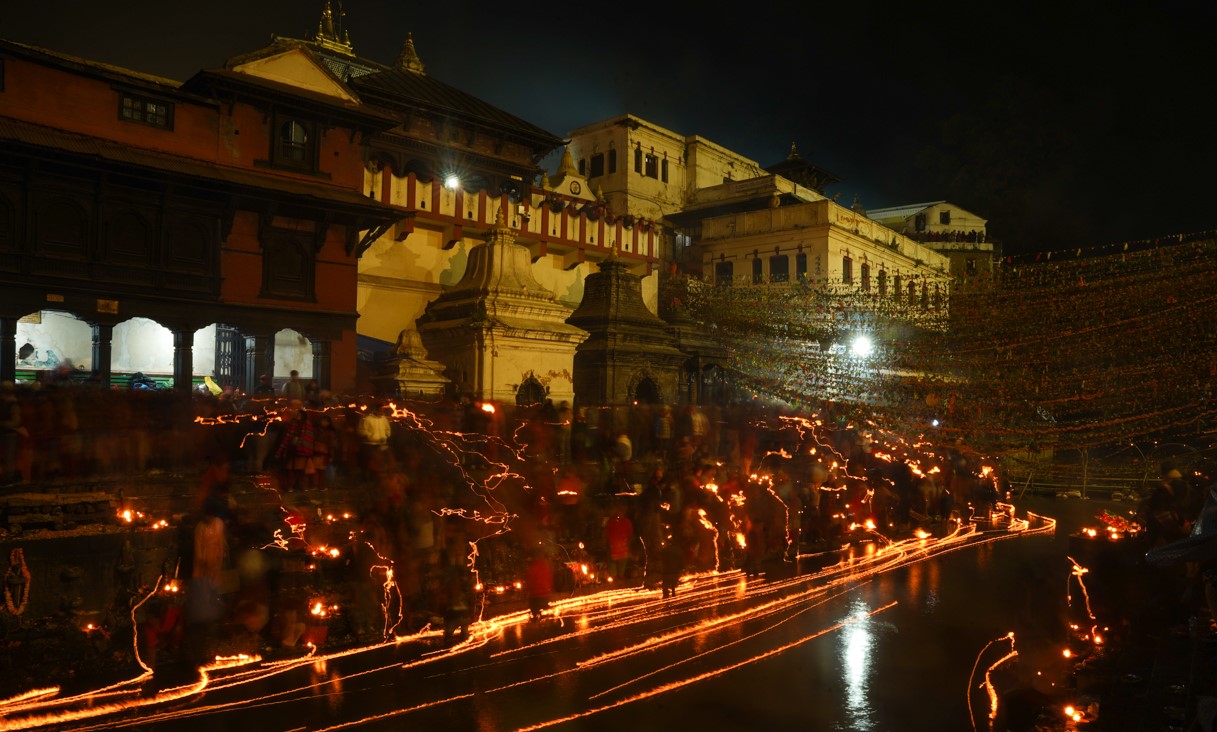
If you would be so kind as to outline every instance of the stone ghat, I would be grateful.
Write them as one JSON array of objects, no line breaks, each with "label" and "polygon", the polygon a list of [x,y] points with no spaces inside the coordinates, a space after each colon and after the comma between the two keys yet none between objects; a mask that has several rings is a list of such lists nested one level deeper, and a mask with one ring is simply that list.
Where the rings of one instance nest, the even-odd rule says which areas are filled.
[{"label": "stone ghat", "polygon": [[72,529],[82,525],[101,524],[114,524],[117,519],[117,502],[113,496],[100,492],[41,493],[25,492],[0,496],[0,526],[14,533],[33,528],[47,528],[55,530]]}]

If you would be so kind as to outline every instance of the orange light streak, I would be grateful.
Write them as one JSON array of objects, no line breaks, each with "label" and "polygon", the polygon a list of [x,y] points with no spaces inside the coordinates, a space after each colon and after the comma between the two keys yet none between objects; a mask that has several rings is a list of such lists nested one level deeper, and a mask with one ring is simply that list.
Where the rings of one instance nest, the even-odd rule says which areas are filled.
[{"label": "orange light streak", "polygon": [[851,618],[812,634],[770,650],[746,660],[658,687],[604,706],[534,725],[520,728],[517,732],[527,732],[569,722],[675,690],[708,679],[723,675],[728,672],[757,662],[784,652],[886,610],[897,604],[893,602],[865,614]]}]

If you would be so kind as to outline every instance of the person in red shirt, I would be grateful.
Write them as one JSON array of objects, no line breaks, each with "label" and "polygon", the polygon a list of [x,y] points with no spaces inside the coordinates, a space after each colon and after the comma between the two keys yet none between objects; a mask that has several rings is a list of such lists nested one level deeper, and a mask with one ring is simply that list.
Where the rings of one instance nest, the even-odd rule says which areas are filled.
[{"label": "person in red shirt", "polygon": [[606,541],[609,551],[609,570],[611,578],[616,582],[624,581],[626,569],[630,555],[630,547],[634,537],[634,528],[632,522],[624,513],[620,503],[614,503],[612,514],[606,523],[605,530]]},{"label": "person in red shirt", "polygon": [[539,620],[542,616],[542,612],[548,605],[549,599],[553,592],[553,568],[543,548],[534,549],[533,557],[526,570],[525,582],[529,602],[530,620]]}]

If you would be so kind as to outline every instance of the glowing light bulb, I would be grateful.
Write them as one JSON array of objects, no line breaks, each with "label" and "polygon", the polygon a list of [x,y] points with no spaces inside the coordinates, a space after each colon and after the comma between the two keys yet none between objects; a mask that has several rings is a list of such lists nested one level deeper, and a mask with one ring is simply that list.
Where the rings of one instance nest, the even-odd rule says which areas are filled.
[{"label": "glowing light bulb", "polygon": [[860,335],[855,338],[850,347],[850,353],[853,357],[863,359],[871,355],[873,351],[873,343],[869,337],[865,335]]}]

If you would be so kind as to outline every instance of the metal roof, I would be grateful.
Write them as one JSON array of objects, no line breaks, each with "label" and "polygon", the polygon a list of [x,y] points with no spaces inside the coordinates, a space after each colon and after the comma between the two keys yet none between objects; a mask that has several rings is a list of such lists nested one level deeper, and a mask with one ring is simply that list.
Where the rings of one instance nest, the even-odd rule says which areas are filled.
[{"label": "metal roof", "polygon": [[384,71],[351,78],[348,83],[367,101],[394,109],[407,111],[417,108],[442,113],[521,138],[534,145],[551,149],[563,143],[560,137],[478,98],[426,75],[399,69],[389,69]]},{"label": "metal roof", "polygon": [[188,178],[195,183],[233,185],[250,191],[277,196],[286,195],[294,199],[303,198],[357,210],[358,214],[388,221],[403,218],[403,212],[368,198],[355,191],[335,186],[231,167],[161,152],[132,147],[99,138],[72,133],[0,116],[0,143],[7,145],[14,143],[56,150],[72,154]]},{"label": "metal roof", "polygon": [[873,220],[886,219],[896,219],[894,218],[906,219],[932,206],[945,203],[947,202],[945,200],[924,203],[910,204],[895,207],[872,209],[867,209],[867,217]]}]

